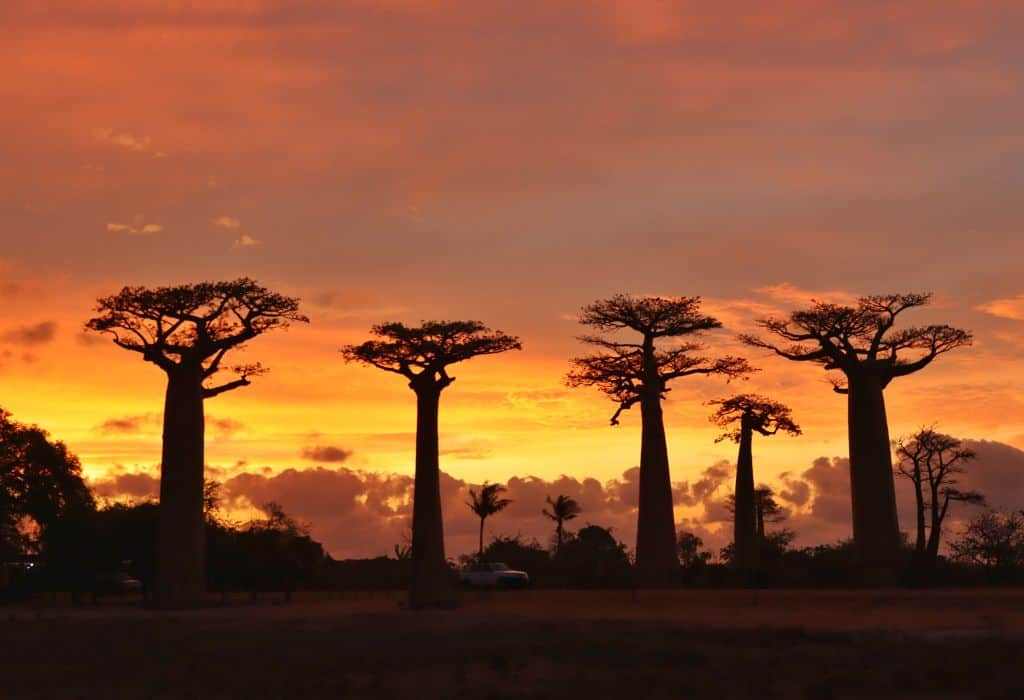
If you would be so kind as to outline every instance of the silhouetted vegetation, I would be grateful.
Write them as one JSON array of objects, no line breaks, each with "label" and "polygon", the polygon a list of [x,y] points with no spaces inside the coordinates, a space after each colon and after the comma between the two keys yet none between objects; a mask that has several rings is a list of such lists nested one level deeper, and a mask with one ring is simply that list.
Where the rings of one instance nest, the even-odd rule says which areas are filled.
[{"label": "silhouetted vegetation", "polygon": [[851,485],[854,540],[859,559],[866,567],[894,568],[900,560],[900,538],[884,391],[893,379],[920,371],[940,355],[972,342],[970,332],[943,325],[933,325],[895,330],[899,316],[906,311],[930,303],[931,294],[895,294],[863,297],[852,306],[815,302],[811,308],[794,312],[784,319],[769,318],[758,322],[762,328],[783,342],[777,345],[753,335],[740,336],[750,346],[767,349],[788,360],[814,363],[843,375],[833,381],[834,390],[848,398]]},{"label": "silhouetted vegetation", "polygon": [[38,551],[41,541],[45,540],[51,527],[65,514],[93,508],[93,499],[82,478],[80,461],[69,452],[63,443],[52,441],[45,431],[35,426],[28,426],[15,422],[9,413],[0,408],[0,562],[13,562]]},{"label": "silhouetted vegetation", "polygon": [[731,429],[717,438],[716,442],[728,439],[739,444],[734,495],[731,503],[734,516],[734,556],[731,563],[740,568],[750,568],[757,565],[756,537],[764,537],[764,519],[766,503],[763,496],[759,500],[754,487],[752,445],[754,433],[771,436],[783,431],[793,435],[801,435],[801,429],[791,418],[791,409],[780,403],[755,394],[742,394],[710,402],[719,408],[710,418],[718,426]]},{"label": "silhouetted vegetation", "polygon": [[933,566],[939,555],[940,539],[946,517],[951,503],[964,503],[974,505],[984,505],[984,496],[976,491],[964,491],[957,488],[960,474],[964,473],[966,465],[977,456],[973,451],[964,447],[961,440],[924,428],[908,438],[896,441],[896,474],[910,481],[914,489],[916,509],[916,527],[915,558],[927,566]]},{"label": "silhouetted vegetation", "polygon": [[[117,346],[137,353],[167,373],[167,387],[163,418],[163,448],[161,461],[159,542],[155,599],[161,607],[191,607],[201,602],[204,565],[204,533],[203,506],[205,421],[203,401],[250,384],[250,378],[266,371],[259,364],[227,365],[227,356],[258,336],[308,319],[300,314],[298,300],[269,291],[252,280],[243,278],[236,281],[153,288],[127,287],[115,295],[98,299],[96,316],[86,324],[88,330],[110,335]],[[215,377],[226,370],[236,374],[236,379],[211,385]]]},{"label": "silhouetted vegetation", "polygon": [[412,576],[409,605],[414,608],[449,607],[455,603],[450,574],[445,555],[441,506],[438,434],[438,417],[440,394],[456,380],[448,372],[449,366],[475,357],[522,349],[518,338],[490,329],[477,321],[428,321],[417,327],[409,327],[397,322],[375,325],[370,331],[380,339],[346,347],[342,351],[346,361],[363,363],[404,377],[417,397],[416,451],[412,535]]},{"label": "silhouetted vegetation", "polygon": [[556,526],[555,538],[556,550],[561,548],[565,538],[564,524],[574,519],[582,513],[582,509],[576,500],[564,495],[559,495],[553,501],[549,495],[546,499],[549,508],[542,509],[542,515],[554,522]]},{"label": "silhouetted vegetation", "polygon": [[[599,354],[573,359],[567,382],[570,386],[592,386],[601,390],[618,405],[610,423],[615,426],[622,412],[639,403],[641,408],[642,434],[636,555],[637,583],[644,586],[668,586],[675,580],[678,568],[670,470],[661,404],[670,382],[681,377],[696,375],[719,375],[730,379],[753,371],[745,359],[734,357],[711,358],[697,354],[705,349],[701,343],[690,341],[667,347],[657,347],[658,340],[697,336],[722,326],[716,318],[700,313],[700,297],[639,297],[617,295],[582,308],[580,323],[596,329],[602,334],[581,336],[580,341],[599,348]],[[640,338],[618,339],[613,333],[629,330]]]},{"label": "silhouetted vegetation", "polygon": [[501,497],[501,494],[508,490],[500,484],[484,484],[478,493],[473,489],[469,489],[470,499],[466,505],[480,518],[478,555],[482,558],[484,553],[484,533],[485,523],[487,518],[498,513],[513,502],[509,499]]}]

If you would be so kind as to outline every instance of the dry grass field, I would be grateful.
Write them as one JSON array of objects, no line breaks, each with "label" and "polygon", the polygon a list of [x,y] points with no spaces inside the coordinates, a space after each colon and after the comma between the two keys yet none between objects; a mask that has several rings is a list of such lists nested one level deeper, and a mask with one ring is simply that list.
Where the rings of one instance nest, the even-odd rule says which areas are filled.
[{"label": "dry grass field", "polygon": [[0,695],[6,698],[257,698],[333,697],[618,698],[1024,698],[1024,590],[970,590],[746,591],[684,591],[632,593],[628,591],[535,591],[467,594],[460,610],[411,612],[402,609],[396,594],[299,595],[287,605],[270,596],[251,601],[229,599],[219,606],[188,612],[154,612],[121,602],[74,608],[54,604],[0,608]]}]

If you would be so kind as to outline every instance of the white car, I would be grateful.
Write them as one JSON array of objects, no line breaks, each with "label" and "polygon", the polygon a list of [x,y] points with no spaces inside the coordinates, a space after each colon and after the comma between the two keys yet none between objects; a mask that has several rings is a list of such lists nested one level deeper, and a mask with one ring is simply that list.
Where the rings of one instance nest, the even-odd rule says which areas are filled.
[{"label": "white car", "polygon": [[484,562],[472,564],[460,570],[459,579],[462,584],[473,587],[484,588],[524,588],[529,586],[530,580],[527,572],[512,570],[505,563],[495,562]]}]

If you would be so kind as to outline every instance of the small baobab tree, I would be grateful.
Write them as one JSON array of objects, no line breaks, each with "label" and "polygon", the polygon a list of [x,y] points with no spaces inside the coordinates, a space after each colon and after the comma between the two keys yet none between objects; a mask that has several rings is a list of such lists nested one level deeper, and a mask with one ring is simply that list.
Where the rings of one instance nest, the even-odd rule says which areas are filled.
[{"label": "small baobab tree", "polygon": [[896,440],[896,475],[910,481],[914,489],[916,509],[916,529],[915,554],[919,561],[928,564],[934,563],[938,556],[942,528],[951,503],[959,502],[975,505],[985,505],[985,497],[977,491],[964,491],[958,488],[960,474],[964,473],[967,464],[976,458],[976,453],[963,445],[961,440],[938,432],[930,428],[924,428],[908,438]]},{"label": "small baobab tree", "polygon": [[479,533],[479,544],[478,559],[482,561],[484,552],[484,534],[485,522],[487,518],[500,512],[513,502],[509,499],[500,496],[508,490],[500,484],[484,484],[478,493],[473,489],[469,489],[470,500],[466,503],[480,520]]},{"label": "small baobab tree", "polygon": [[[270,291],[248,278],[233,281],[153,288],[126,287],[117,294],[99,299],[96,309],[98,315],[86,323],[87,330],[111,335],[116,346],[138,353],[166,373],[167,385],[164,411],[155,603],[163,607],[188,607],[197,605],[204,590],[204,401],[250,384],[251,378],[264,372],[260,364],[227,365],[228,354],[240,350],[246,343],[270,331],[286,328],[293,322],[309,322],[299,311],[299,300]],[[236,378],[217,385],[214,378],[226,371],[235,373]]]},{"label": "small baobab tree", "polygon": [[577,501],[569,496],[559,495],[554,500],[549,496],[545,499],[550,507],[542,509],[542,514],[556,524],[556,551],[560,550],[564,541],[564,523],[576,518],[583,510]]},{"label": "small baobab tree", "polygon": [[[661,403],[672,380],[691,375],[717,375],[729,378],[742,376],[752,371],[746,360],[736,357],[711,358],[701,355],[703,344],[690,341],[659,348],[658,340],[696,337],[707,331],[721,328],[721,322],[700,312],[700,297],[645,297],[617,295],[583,307],[579,321],[602,334],[581,336],[580,341],[601,349],[597,354],[573,359],[567,382],[569,386],[594,386],[607,395],[618,405],[610,424],[616,425],[622,412],[640,403],[642,428],[636,560],[638,585],[656,587],[671,585],[678,567],[672,493],[667,447]],[[628,339],[611,335],[620,331],[632,332]]]},{"label": "small baobab tree", "polygon": [[940,355],[971,343],[972,333],[945,325],[932,325],[899,329],[894,326],[905,311],[928,304],[931,294],[895,294],[862,297],[853,306],[814,302],[810,308],[793,312],[786,318],[769,318],[758,322],[761,328],[781,341],[778,345],[755,335],[741,335],[742,340],[752,346],[769,350],[788,360],[814,363],[842,375],[833,381],[834,391],[847,396],[854,545],[856,555],[863,566],[890,568],[899,558],[900,539],[884,391],[893,380],[922,370]]},{"label": "small baobab tree", "polygon": [[412,535],[412,578],[410,592],[410,607],[449,607],[454,601],[444,550],[438,443],[438,413],[441,393],[456,379],[447,372],[451,365],[477,357],[521,349],[519,339],[491,329],[476,321],[426,321],[417,327],[395,322],[374,326],[370,331],[378,338],[342,349],[346,361],[363,363],[404,377],[417,397],[417,420]]},{"label": "small baobab tree", "polygon": [[765,436],[772,436],[782,431],[795,436],[801,434],[801,430],[791,417],[791,409],[780,403],[756,394],[741,394],[708,403],[719,408],[709,419],[718,426],[728,430],[715,441],[731,440],[739,444],[734,495],[734,552],[733,563],[740,568],[753,567],[758,545],[758,522],[762,523],[760,533],[763,538],[763,518],[759,519],[755,493],[752,450],[753,437],[755,433]]}]

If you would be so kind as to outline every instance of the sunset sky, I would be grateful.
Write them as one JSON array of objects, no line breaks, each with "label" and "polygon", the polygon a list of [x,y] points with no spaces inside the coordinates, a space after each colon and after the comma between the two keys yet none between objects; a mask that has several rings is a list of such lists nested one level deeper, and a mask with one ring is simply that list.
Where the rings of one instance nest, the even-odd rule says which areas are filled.
[{"label": "sunset sky", "polygon": [[158,469],[164,376],[157,368],[82,331],[96,298],[128,284],[157,285],[251,276],[275,290],[301,297],[312,324],[257,339],[245,354],[273,370],[250,387],[207,402],[210,474],[227,484],[232,513],[246,518],[272,498],[309,523],[335,556],[384,554],[398,539],[408,514],[415,404],[399,377],[342,362],[339,347],[364,339],[371,324],[385,320],[478,319],[522,338],[524,350],[460,365],[442,403],[441,438],[450,555],[471,549],[475,525],[462,503],[467,484],[511,480],[514,508],[493,520],[492,531],[544,537],[550,528],[538,515],[545,495],[578,490],[586,521],[611,525],[631,547],[640,415],[607,425],[615,406],[595,391],[564,387],[569,357],[582,352],[575,315],[583,304],[616,293],[699,296],[726,327],[705,337],[711,353],[742,353],[763,370],[746,382],[680,379],[665,405],[678,519],[714,541],[736,447],[716,442],[705,401],[740,390],[762,392],[790,405],[805,434],[756,442],[756,477],[783,491],[803,543],[849,536],[845,403],[817,367],[791,364],[739,346],[734,337],[765,315],[784,313],[811,300],[848,301],[860,294],[933,290],[936,304],[906,316],[909,323],[946,322],[975,331],[976,343],[891,386],[887,395],[893,437],[927,425],[986,445],[979,469],[999,498],[1024,500],[1024,41],[1024,11],[1019,2],[658,2],[654,0],[537,2],[183,0],[7,0],[0,5],[0,404],[21,421],[40,424],[80,456],[88,479],[107,497],[151,495]]}]

